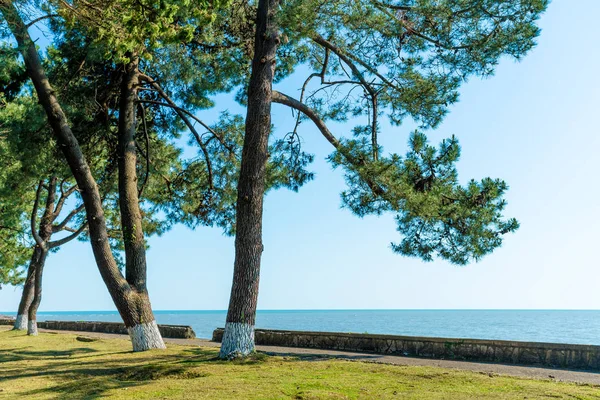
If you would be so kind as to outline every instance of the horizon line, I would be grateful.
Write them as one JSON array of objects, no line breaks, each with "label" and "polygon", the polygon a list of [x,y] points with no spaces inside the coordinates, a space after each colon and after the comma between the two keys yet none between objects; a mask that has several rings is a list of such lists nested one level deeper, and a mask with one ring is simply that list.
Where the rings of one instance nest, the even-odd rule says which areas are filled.
[{"label": "horizon line", "polygon": [[[258,309],[257,312],[276,312],[297,311],[301,312],[314,311],[600,311],[600,309],[550,308],[408,308],[404,309],[400,308],[347,308],[334,308],[330,309]],[[118,314],[118,310],[51,310],[37,311],[40,313],[73,313],[84,312],[88,313],[92,312],[101,313],[114,313]],[[227,312],[227,309],[156,309],[152,312]],[[17,313],[14,311],[0,311],[0,314],[5,313]]]}]

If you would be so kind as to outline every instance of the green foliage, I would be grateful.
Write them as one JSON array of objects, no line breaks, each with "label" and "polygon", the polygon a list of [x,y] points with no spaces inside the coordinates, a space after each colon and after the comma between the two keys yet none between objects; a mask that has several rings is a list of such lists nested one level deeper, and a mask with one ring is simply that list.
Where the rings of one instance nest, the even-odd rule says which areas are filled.
[{"label": "green foliage", "polygon": [[23,282],[24,267],[30,255],[30,249],[28,236],[23,225],[23,215],[21,206],[26,198],[28,193],[22,191],[22,187],[17,183],[11,181],[11,177],[20,164],[19,160],[15,159],[8,149],[7,143],[0,138],[0,197],[2,201],[0,205],[0,286],[4,284],[17,285]]},{"label": "green foliage", "polygon": [[210,23],[215,18],[213,12],[226,5],[226,1],[214,0],[174,0],[170,1],[144,0],[93,0],[91,1],[76,1],[69,3],[61,1],[49,1],[49,6],[58,10],[71,28],[85,23],[89,29],[93,29],[95,39],[98,43],[102,43],[105,50],[105,55],[120,63],[126,62],[132,54],[137,54],[143,57],[152,58],[152,50],[174,43],[188,42],[192,39],[197,28]]},{"label": "green foliage", "polygon": [[437,127],[448,112],[449,106],[458,101],[460,85],[471,76],[489,77],[503,55],[520,60],[534,45],[539,32],[536,21],[549,4],[548,0],[501,1],[495,0],[459,1],[414,0],[395,2],[373,0],[363,1],[336,0],[328,2],[291,0],[283,2],[278,16],[284,38],[294,45],[300,60],[309,52],[308,64],[312,70],[303,88],[300,100],[310,107],[325,121],[354,122],[352,139],[344,138],[330,159],[334,166],[344,168],[348,189],[342,193],[343,205],[359,216],[389,212],[396,213],[397,228],[403,239],[391,248],[396,252],[430,261],[436,256],[460,265],[479,259],[501,245],[503,235],[517,230],[518,221],[504,218],[506,182],[496,179],[471,180],[466,186],[460,186],[455,165],[461,151],[455,138],[442,142],[438,149],[427,144],[426,136],[421,133],[411,134],[407,156],[384,153],[378,142],[379,118],[385,114],[393,125],[399,125],[408,118],[424,129]]},{"label": "green foliage", "polygon": [[[378,143],[379,119],[385,115],[394,126],[411,119],[423,129],[436,128],[459,97],[460,85],[471,76],[490,77],[502,56],[520,59],[533,47],[539,32],[536,22],[549,0],[458,0],[454,1],[408,0],[403,2],[332,0],[284,0],[276,13],[281,31],[275,83],[291,75],[300,64],[311,68],[300,99],[325,121],[346,122],[353,138],[342,138],[330,161],[345,170],[348,189],[342,193],[343,204],[359,216],[394,212],[402,240],[392,246],[395,252],[428,260],[438,256],[460,265],[478,259],[501,245],[503,235],[518,229],[517,221],[503,218],[505,182],[488,178],[460,186],[455,165],[461,151],[455,138],[443,142],[438,149],[429,145],[421,132],[411,135],[407,155],[386,154]],[[173,103],[187,111],[188,121],[146,80],[139,94],[141,106],[136,140],[140,156],[138,169],[145,229],[160,234],[175,223],[215,225],[234,233],[236,190],[244,132],[244,118],[226,113],[212,126],[204,125],[206,132],[193,132],[191,144],[198,147],[198,155],[185,160],[176,140],[189,129],[191,114],[214,105],[213,94],[237,90],[236,99],[244,104],[253,51],[255,3],[238,0],[209,2],[204,0],[102,0],[65,2],[53,0],[34,2],[38,9],[63,16],[51,20],[52,44],[47,51],[47,69],[85,153],[91,156],[95,176],[101,176],[111,231],[118,232],[118,210],[114,178],[119,92],[123,62],[140,56],[140,69],[160,86]],[[299,130],[301,117],[293,131],[271,139],[266,185],[269,190],[284,187],[295,190],[314,177],[307,169],[314,157],[302,151]],[[4,87],[7,119],[24,121],[9,114],[28,115],[34,126],[43,119],[33,99],[7,86],[22,79],[22,68],[14,55],[14,49],[6,48],[0,52],[4,66],[0,72],[0,88]],[[25,142],[15,147],[25,155],[29,145]],[[120,236],[115,234],[113,246],[120,248]],[[43,154],[54,157],[50,144]]]},{"label": "green foliage", "polygon": [[[211,167],[210,175],[207,160],[200,151],[196,158],[186,161],[170,183],[168,188],[172,193],[163,193],[163,196],[173,196],[173,203],[170,208],[169,220],[183,221],[186,225],[193,227],[198,225],[219,226],[228,234],[235,234],[235,218],[237,194],[237,188],[245,126],[243,117],[224,112],[211,128],[223,140],[223,144],[213,136],[207,142],[208,159]],[[304,168],[312,161],[312,156],[302,152],[290,138],[276,141],[269,146],[270,157],[267,167],[266,190],[285,188],[296,190],[303,184],[312,179],[313,175]]]},{"label": "green foliage", "polygon": [[[160,83],[161,88],[177,106],[192,114],[197,111],[214,106],[212,95],[239,88],[242,99],[248,77],[254,37],[253,24],[255,10],[254,6],[244,1],[232,1],[229,7],[215,8],[212,23],[198,26],[191,39],[173,43],[166,41],[152,50],[153,57],[141,60],[141,69],[154,80]],[[205,125],[203,129],[186,113],[188,120],[196,126],[198,136],[190,134],[189,146],[197,148],[197,155],[187,159],[180,158],[180,163],[163,174],[164,185],[156,194],[166,199],[161,209],[173,223],[181,222],[191,227],[202,225],[221,227],[228,235],[235,232],[235,206],[237,198],[237,185],[245,127],[243,117],[225,112],[212,126]],[[313,177],[305,168],[312,160],[312,156],[303,152],[298,145],[299,136],[295,135],[272,141],[267,169],[267,190],[285,187],[295,191]],[[148,112],[154,116],[157,130],[174,139],[189,130],[184,121],[171,107],[165,106],[166,100],[154,91],[140,91],[140,101],[151,101],[163,104],[146,104]],[[294,61],[290,61],[289,72],[293,70]]]},{"label": "green foliage", "polygon": [[[63,108],[69,117],[72,129],[99,185],[104,201],[111,245],[118,254],[123,248],[123,238],[121,234],[116,175],[116,159],[119,91],[121,76],[118,65],[106,59],[87,32],[75,29],[66,30],[62,24],[53,24],[53,44],[46,49],[45,68]],[[0,106],[0,125],[3,135],[2,139],[7,155],[3,160],[11,160],[0,181],[0,192],[1,204],[11,210],[12,221],[19,229],[1,230],[0,234],[10,237],[13,243],[20,234],[25,249],[31,248],[32,243],[29,219],[38,182],[55,175],[68,186],[74,184],[70,171],[55,142],[44,112],[39,105],[33,90],[28,81],[10,101],[2,94]],[[137,141],[146,149],[141,151],[144,155],[151,154],[154,162],[147,163],[145,157],[140,157],[139,167],[140,175],[149,177],[143,180],[142,210],[144,229],[147,235],[161,234],[173,224],[160,214],[158,204],[168,200],[157,197],[157,185],[162,186],[163,182],[160,174],[172,168],[173,163],[177,164],[181,152],[156,132],[153,115],[148,115],[148,133],[139,128]],[[77,192],[62,214],[62,218],[82,203]],[[85,222],[85,215],[81,211],[68,225],[76,228]],[[14,263],[7,253],[0,261],[0,268],[7,268]],[[10,267],[22,277],[24,258],[20,258],[19,268]],[[20,64],[16,62],[17,68],[7,62],[6,68],[17,69]],[[85,233],[80,236],[81,241],[88,239]],[[13,244],[14,251],[21,251],[20,247]],[[2,215],[2,223],[8,220],[8,216]],[[0,68],[0,74],[6,71]]]},{"label": "green foliage", "polygon": [[[519,59],[531,49],[539,32],[535,23],[549,2],[545,0],[530,0],[515,2],[489,0],[442,2],[427,0],[408,1],[399,6],[373,0],[361,2],[341,0],[327,2],[284,0],[276,14],[282,31],[278,56],[275,83],[289,76],[298,65],[306,64],[313,69],[303,88],[301,99],[323,119],[353,123],[354,139],[345,139],[330,160],[345,169],[348,188],[342,195],[343,204],[359,216],[395,212],[401,243],[391,246],[396,252],[430,261],[435,255],[460,265],[479,259],[502,244],[502,236],[519,228],[515,219],[503,219],[505,182],[488,178],[463,186],[459,185],[455,164],[461,152],[455,137],[442,143],[439,149],[427,145],[424,134],[411,135],[409,153],[403,158],[395,154],[384,155],[377,141],[379,130],[377,119],[385,113],[392,124],[399,125],[407,118],[417,122],[422,128],[435,128],[442,122],[450,105],[458,101],[460,85],[471,76],[490,76],[503,55]],[[203,99],[212,92],[240,87],[236,98],[244,105],[252,48],[254,5],[234,0],[230,9],[217,12],[212,28],[204,29],[179,55],[171,65],[186,83],[178,86],[177,79],[163,79],[185,107],[201,108],[208,104]],[[243,120],[226,115],[212,128],[229,143],[230,152],[215,140],[207,147],[214,165],[209,174],[205,155],[186,163],[177,180],[184,188],[176,218],[192,225],[196,222],[219,225],[227,230],[233,222],[237,164],[243,136]],[[267,187],[287,187],[295,190],[314,177],[306,169],[313,157],[301,151],[297,124],[292,132],[272,141],[268,170]],[[196,71],[205,72],[208,64],[219,80],[205,81],[194,77]],[[216,183],[211,188],[210,174]]]},{"label": "green foliage", "polygon": [[463,266],[473,259],[477,261],[502,244],[502,236],[517,229],[519,225],[515,219],[504,219],[502,213],[506,205],[503,196],[508,187],[504,181],[486,178],[479,182],[472,180],[465,186],[460,186],[455,165],[460,156],[460,148],[456,137],[443,141],[438,148],[429,145],[424,134],[416,132],[411,135],[409,142],[409,151],[403,158],[396,154],[359,166],[346,160],[366,159],[369,155],[361,151],[360,140],[345,141],[341,150],[334,153],[330,158],[335,166],[344,168],[349,189],[342,193],[343,204],[359,216],[389,212],[396,213],[397,229],[404,239],[398,244],[392,244],[392,250],[403,255],[417,257],[430,262],[437,256]]},{"label": "green foliage", "polygon": [[[313,55],[309,61],[317,73],[325,71],[329,81],[348,81],[360,83],[362,77],[376,91],[380,109],[385,110],[393,123],[399,124],[407,117],[413,118],[425,127],[436,127],[448,112],[448,106],[458,100],[458,87],[471,75],[490,76],[502,55],[520,59],[533,47],[540,31],[535,23],[548,4],[548,0],[501,1],[495,0],[463,0],[451,1],[419,0],[402,1],[399,6],[392,2],[372,0],[364,1],[339,0],[324,2],[316,0],[290,0],[284,2],[283,10],[279,13],[281,26],[288,37],[300,47],[307,47]],[[356,67],[357,74],[346,62],[326,62],[323,45],[316,42],[316,38],[323,38],[338,48]],[[341,90],[341,102],[327,101],[334,108],[341,109],[346,106],[345,113],[355,109],[356,101],[352,97],[343,99],[347,90]],[[339,85],[332,85],[325,93],[334,98]],[[368,107],[362,107],[362,114],[369,115]],[[331,48],[329,58],[337,58]]]},{"label": "green foliage", "polygon": [[478,182],[472,180],[464,187],[459,185],[456,170],[454,165],[461,153],[455,138],[442,143],[439,150],[427,145],[425,136],[417,133],[411,139],[411,151],[406,157],[404,165],[407,171],[406,182],[412,189],[404,201],[401,212],[397,215],[398,230],[404,237],[400,245],[393,245],[393,249],[401,254],[416,256],[428,261],[432,260],[432,253],[459,265],[464,265],[472,259],[478,260],[502,244],[502,236],[519,228],[519,223],[514,219],[503,219],[502,213],[506,204],[503,196],[508,187],[503,180],[486,178]]},{"label": "green foliage", "polygon": [[[119,264],[123,266],[124,237],[121,228],[117,176],[117,141],[120,88],[123,77],[122,66],[111,59],[106,59],[102,51],[106,44],[94,42],[94,34],[81,24],[77,29],[65,29],[60,26],[54,27],[54,46],[49,49],[48,54],[53,60],[52,81],[57,83],[64,82],[68,89],[58,95],[70,119],[72,128],[89,162],[94,165],[93,174],[100,185],[101,194],[104,199],[104,209],[108,227],[109,238]],[[134,137],[138,148],[137,169],[140,206],[144,236],[160,235],[169,230],[176,221],[169,220],[163,211],[172,199],[163,192],[174,172],[180,168],[181,151],[172,141],[178,137],[178,128],[169,112],[143,107],[141,103],[138,108],[138,126]]]},{"label": "green foliage", "polygon": [[18,62],[16,49],[10,46],[4,44],[0,44],[0,65],[4,66],[0,70],[0,92],[6,100],[12,100],[18,93],[27,78],[25,71],[21,63]]},{"label": "green foliage", "polygon": [[[0,87],[0,265],[0,284],[9,284],[13,285],[22,284],[34,241],[31,235],[30,218],[38,182],[49,174],[60,174],[65,172],[65,168],[59,160],[54,142],[44,135],[31,135],[45,130],[45,116],[38,106],[37,101],[31,94],[31,88],[19,77],[23,67],[17,59],[17,53],[6,45],[0,53],[5,62],[0,69],[0,76],[7,77],[6,84]],[[15,75],[20,78],[10,80]]]}]

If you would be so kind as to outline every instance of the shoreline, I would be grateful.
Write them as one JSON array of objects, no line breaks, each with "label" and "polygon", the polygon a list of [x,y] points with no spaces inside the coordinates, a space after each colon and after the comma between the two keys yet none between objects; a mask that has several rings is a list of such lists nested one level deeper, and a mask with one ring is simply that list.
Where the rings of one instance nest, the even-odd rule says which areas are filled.
[{"label": "shoreline", "polygon": [[[346,333],[340,332],[321,332],[256,329],[256,345],[284,349],[289,353],[295,353],[300,349],[322,352],[326,354],[339,351],[350,354],[368,354],[372,357],[389,357],[416,358],[420,360],[462,362],[480,364],[522,366],[527,368],[562,369],[573,371],[600,371],[600,346],[556,343],[482,340],[465,338],[449,338]],[[77,332],[81,335],[95,334],[108,335],[120,335],[127,339],[127,330],[122,323],[56,321],[38,322],[40,330],[52,332]],[[165,340],[190,340],[205,344],[210,342],[212,347],[219,346],[223,328],[214,330],[212,340],[203,338],[197,339],[191,326],[179,325],[158,325]],[[0,320],[0,324],[10,329],[14,320]]]},{"label": "shoreline", "polygon": [[[260,310],[257,314],[256,327],[266,329],[335,332],[450,338],[456,339],[467,338],[482,340],[496,340],[591,345],[600,345],[600,337],[595,333],[600,331],[600,311],[587,310],[581,311],[562,310],[556,311],[534,310],[511,311],[491,310],[441,310],[388,310]],[[198,337],[211,338],[215,329],[224,325],[227,312],[215,310],[192,310],[174,311],[160,310],[155,312],[157,323],[168,325],[191,325]],[[54,312],[45,311],[38,314],[38,320],[122,322],[119,315],[116,311]],[[14,317],[14,312],[0,312]]]},{"label": "shoreline", "polygon": [[[301,359],[313,360],[340,359],[349,361],[404,366],[414,366],[431,367],[474,372],[488,375],[492,377],[497,375],[517,377],[540,380],[550,380],[560,382],[569,382],[583,384],[600,385],[600,374],[592,372],[539,367],[450,360],[439,360],[409,357],[327,350],[258,345],[256,349],[269,355],[288,357],[297,357]],[[120,340],[129,341],[129,337],[125,335],[90,332],[60,331],[40,329],[40,332],[45,333],[72,335],[107,340]],[[172,345],[193,346],[209,348],[217,348],[221,344],[203,339],[165,339],[166,343]],[[7,331],[9,327],[0,326],[0,332]]]}]

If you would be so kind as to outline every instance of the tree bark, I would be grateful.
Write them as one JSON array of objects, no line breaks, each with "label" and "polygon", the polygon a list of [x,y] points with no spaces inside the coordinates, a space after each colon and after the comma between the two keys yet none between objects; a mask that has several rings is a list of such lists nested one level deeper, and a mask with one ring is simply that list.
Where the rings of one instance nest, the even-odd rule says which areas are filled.
[{"label": "tree bark", "polygon": [[[66,116],[46,75],[36,48],[18,11],[11,0],[0,0],[0,11],[4,17],[18,45],[25,64],[27,73],[34,86],[40,103],[45,111],[60,148],[66,159],[79,188],[85,206],[92,248],[99,271],[120,314],[125,324],[130,330],[141,324],[143,328],[147,325],[152,326],[152,321],[140,320],[142,314],[133,311],[140,308],[139,304],[149,304],[147,294],[137,295],[120,272],[109,245],[108,234],[99,190],[77,140],[71,129]],[[157,347],[164,348],[164,343],[153,340],[136,345],[141,342],[132,340],[134,351],[141,351]],[[135,330],[146,332],[145,328]]]},{"label": "tree bark", "polygon": [[31,305],[28,310],[28,317],[27,334],[31,336],[35,336],[38,334],[37,323],[37,311],[42,299],[42,280],[43,272],[48,252],[48,250],[44,248],[36,248],[36,252],[38,256],[35,267],[34,294]]},{"label": "tree bark", "polygon": [[28,323],[28,312],[34,296],[35,289],[34,284],[35,286],[36,261],[39,255],[37,247],[33,252],[33,254],[28,269],[26,281],[25,281],[21,298],[19,305],[16,320],[15,318],[14,330],[26,330]]},{"label": "tree bark", "polygon": [[[54,208],[56,200],[57,177],[51,177],[47,183],[47,192],[45,209],[39,224],[38,238],[42,243],[37,243],[34,250],[35,264],[34,295],[28,311],[28,335],[34,336],[38,334],[37,325],[37,311],[41,302],[42,296],[42,280],[43,270],[48,252],[48,243],[52,235],[52,225],[56,217],[54,213]],[[38,197],[34,206],[32,214],[32,234],[36,228],[34,224],[37,210]]]},{"label": "tree bark", "polygon": [[135,144],[137,96],[140,76],[137,56],[130,54],[131,61],[126,65],[121,88],[119,119],[118,150],[119,180],[119,201],[121,220],[121,228],[124,242],[126,266],[126,279],[131,288],[131,301],[128,305],[128,311],[135,319],[135,324],[128,328],[134,346],[144,348],[164,348],[165,346],[160,335],[152,310],[147,289],[146,280],[147,273],[146,252],[141,213],[139,205],[139,194],[137,172],[137,149]]},{"label": "tree bark", "polygon": [[[40,182],[32,212],[31,230],[36,242],[28,270],[27,276],[15,321],[14,330],[28,330],[28,334],[37,335],[36,317],[42,296],[42,279],[46,258],[50,249],[67,243],[79,235],[87,224],[72,234],[55,242],[49,242],[53,233],[62,231],[68,221],[64,222],[60,227],[54,225],[55,220],[59,216],[63,203],[76,190],[71,190],[65,194],[63,193],[55,208],[56,178],[49,178],[47,185],[47,196],[45,211],[38,227],[36,224],[36,216],[43,186]],[[76,215],[80,208],[76,208],[70,214]],[[38,230],[37,237],[33,234],[34,230]]]},{"label": "tree bark", "polygon": [[245,356],[254,351],[254,329],[258,294],[261,257],[263,251],[262,227],[263,202],[265,187],[265,172],[268,159],[268,142],[271,129],[271,113],[272,87],[275,70],[276,53],[280,40],[278,30],[274,20],[279,0],[260,0],[258,4],[255,37],[254,54],[248,92],[248,103],[244,143],[242,155],[240,176],[238,182],[234,274],[229,306],[220,354],[220,358],[231,358],[239,356]]}]

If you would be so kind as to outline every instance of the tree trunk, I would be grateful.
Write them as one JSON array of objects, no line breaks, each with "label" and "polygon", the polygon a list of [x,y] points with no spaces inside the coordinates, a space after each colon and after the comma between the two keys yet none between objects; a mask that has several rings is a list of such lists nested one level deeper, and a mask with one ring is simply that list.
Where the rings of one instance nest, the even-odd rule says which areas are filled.
[{"label": "tree trunk", "polygon": [[126,266],[126,279],[131,288],[133,301],[129,311],[135,319],[129,329],[130,336],[135,347],[143,349],[165,348],[152,311],[146,285],[147,268],[146,259],[146,247],[143,230],[141,212],[139,206],[137,170],[137,152],[135,140],[135,134],[137,127],[136,111],[137,103],[137,89],[139,85],[139,77],[138,60],[135,55],[129,55],[131,61],[126,67],[122,82],[120,103],[118,144],[119,184],[119,202],[121,218],[121,226],[124,243]]},{"label": "tree trunk", "polygon": [[28,311],[28,319],[27,334],[35,337],[38,333],[37,324],[37,311],[41,302],[42,296],[42,282],[43,270],[48,252],[48,250],[43,248],[36,248],[36,253],[38,254],[38,258],[36,262],[35,271],[34,297]]},{"label": "tree trunk", "polygon": [[[40,221],[38,235],[40,242],[36,244],[34,251],[34,256],[37,255],[35,262],[34,295],[33,299],[28,311],[28,335],[36,336],[38,334],[37,325],[37,311],[41,302],[42,294],[42,280],[43,270],[48,252],[48,243],[52,235],[52,225],[56,217],[54,213],[54,208],[56,199],[57,177],[51,177],[47,183],[47,194],[44,212]],[[39,200],[41,186],[38,190],[38,197],[34,206],[33,211],[32,222],[35,221],[35,215],[37,212],[37,204]],[[37,229],[33,225],[32,230]]]},{"label": "tree trunk", "polygon": [[28,312],[34,297],[35,287],[34,289],[35,281],[36,260],[40,256],[37,246],[34,250],[28,269],[27,275],[18,309],[13,330],[26,330],[28,323]]},{"label": "tree trunk", "polygon": [[260,0],[258,5],[256,25],[254,53],[251,76],[248,91],[248,103],[244,144],[242,155],[240,176],[238,182],[234,274],[229,306],[220,354],[220,358],[231,358],[239,356],[245,356],[254,351],[254,330],[258,293],[261,256],[263,251],[262,236],[262,221],[266,166],[268,159],[268,141],[271,128],[271,109],[272,87],[275,69],[276,52],[280,41],[274,18],[280,0]]},{"label": "tree trunk", "polygon": [[[126,326],[133,332],[152,332],[144,336],[151,336],[155,333],[152,327],[155,321],[142,319],[148,314],[147,309],[150,305],[147,294],[134,291],[120,272],[110,247],[100,193],[87,162],[74,135],[64,112],[46,75],[36,48],[18,11],[10,0],[0,0],[0,10],[17,42],[26,67],[26,71],[34,86],[40,103],[44,109],[55,136],[79,188],[86,210],[90,240],[95,259],[101,275],[118,310]],[[148,340],[149,346],[139,345],[142,341],[132,340],[134,351],[142,351],[151,348],[164,347],[163,341]],[[135,329],[139,324],[143,327]]]}]

